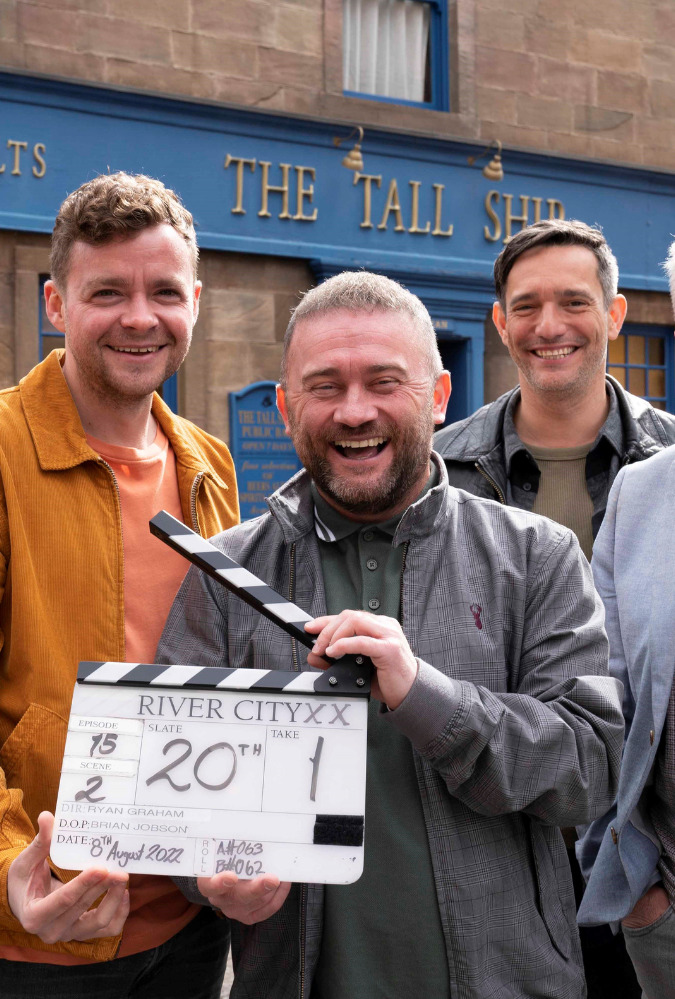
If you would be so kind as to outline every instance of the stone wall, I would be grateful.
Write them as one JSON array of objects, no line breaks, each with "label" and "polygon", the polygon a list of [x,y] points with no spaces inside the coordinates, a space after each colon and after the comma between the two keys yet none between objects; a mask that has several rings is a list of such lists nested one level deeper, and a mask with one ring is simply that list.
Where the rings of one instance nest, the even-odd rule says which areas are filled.
[{"label": "stone wall", "polygon": [[663,168],[675,167],[675,6],[671,0],[449,0],[452,111],[445,113],[342,96],[342,0],[118,0],[0,0],[0,65],[91,82],[325,117],[338,121],[439,134],[478,142],[498,137],[507,145]]}]

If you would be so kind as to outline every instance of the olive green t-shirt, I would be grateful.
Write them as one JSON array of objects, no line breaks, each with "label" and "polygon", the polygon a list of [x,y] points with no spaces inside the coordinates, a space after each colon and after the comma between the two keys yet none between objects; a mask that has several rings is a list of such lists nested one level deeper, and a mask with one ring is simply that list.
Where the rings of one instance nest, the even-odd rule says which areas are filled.
[{"label": "olive green t-shirt", "polygon": [[588,492],[586,480],[586,458],[593,444],[563,448],[546,448],[534,447],[528,444],[528,448],[540,471],[540,482],[533,508],[533,512],[547,517],[571,529],[576,535],[587,560],[591,559],[593,544],[592,519],[593,515],[593,502]]},{"label": "olive green t-shirt", "polygon": [[[380,712],[380,702],[372,700],[369,706],[364,873],[356,884],[326,886],[322,946],[310,999],[446,999],[450,996],[446,953],[426,829],[411,744]],[[392,540],[400,517],[377,524],[362,524],[343,518],[314,491],[317,526],[319,541],[328,613],[335,614],[348,607],[399,618],[403,546],[393,547]],[[435,470],[424,491],[436,484]]]}]

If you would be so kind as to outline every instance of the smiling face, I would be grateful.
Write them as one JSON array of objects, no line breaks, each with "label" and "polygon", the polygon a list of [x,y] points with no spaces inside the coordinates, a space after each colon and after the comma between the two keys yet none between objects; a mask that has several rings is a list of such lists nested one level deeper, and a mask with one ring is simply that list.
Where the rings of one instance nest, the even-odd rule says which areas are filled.
[{"label": "smiling face", "polygon": [[143,401],[178,369],[187,353],[197,315],[201,284],[195,281],[192,257],[187,242],[169,225],[163,223],[141,230],[138,235],[114,239],[96,247],[80,241],[72,246],[65,289],[57,289],[53,281],[46,282],[45,293],[48,315],[55,327],[65,333],[66,354],[63,371],[75,398],[95,394],[99,400],[118,407]]},{"label": "smiling face", "polygon": [[559,396],[581,396],[597,388],[604,392],[604,382],[607,341],[618,337],[626,311],[626,299],[618,294],[608,309],[604,305],[595,256],[591,250],[581,245],[560,246],[551,245],[526,252],[516,260],[508,276],[505,293],[505,313],[499,302],[494,305],[493,318],[501,338],[520,371],[522,395],[554,393]]},{"label": "smiling face", "polygon": [[387,311],[357,312],[342,309],[313,315],[298,322],[288,354],[286,387],[277,389],[279,409],[302,462],[324,498],[343,514],[359,520],[383,520],[405,509],[417,496],[428,478],[433,425],[443,421],[450,392],[450,378],[446,371],[435,380],[430,377],[428,359],[421,347],[412,319],[404,313]]}]

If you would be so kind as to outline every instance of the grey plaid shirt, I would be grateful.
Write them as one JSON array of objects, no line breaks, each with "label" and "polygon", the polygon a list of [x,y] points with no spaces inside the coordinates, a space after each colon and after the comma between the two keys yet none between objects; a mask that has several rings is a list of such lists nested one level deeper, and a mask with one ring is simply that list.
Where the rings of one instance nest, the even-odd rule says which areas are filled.
[{"label": "grey plaid shirt", "polygon": [[[606,811],[615,796],[624,731],[618,683],[607,676],[607,648],[602,609],[587,565],[571,532],[545,519],[449,488],[443,462],[434,454],[441,482],[404,512],[393,544],[409,543],[402,583],[402,624],[420,666],[418,677],[404,702],[387,716],[411,741],[433,864],[453,999],[497,999],[544,996],[554,999],[580,999],[585,993],[570,874],[559,826],[584,823]],[[284,633],[202,573],[191,569],[176,599],[158,650],[158,662],[282,669],[303,668],[305,657]],[[217,546],[316,617],[326,610],[308,475],[302,471],[269,499],[271,513],[227,531],[216,539]],[[278,914],[251,928],[232,922],[235,975],[231,999],[293,999],[309,997],[313,970],[322,941],[322,887],[298,884]]]}]

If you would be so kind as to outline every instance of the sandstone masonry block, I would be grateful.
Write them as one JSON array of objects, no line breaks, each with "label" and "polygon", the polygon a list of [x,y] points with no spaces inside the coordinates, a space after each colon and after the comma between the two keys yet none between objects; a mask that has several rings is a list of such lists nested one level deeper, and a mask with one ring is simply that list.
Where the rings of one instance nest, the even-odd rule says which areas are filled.
[{"label": "sandstone masonry block", "polygon": [[486,86],[527,93],[535,93],[535,59],[528,54],[507,52],[492,48],[478,46],[476,50],[476,70],[477,78]]},{"label": "sandstone masonry block", "polygon": [[476,41],[480,45],[516,52],[525,50],[526,33],[524,17],[507,10],[492,9],[479,6],[476,11]]},{"label": "sandstone masonry block", "polygon": [[26,64],[25,48],[22,44],[15,41],[6,41],[0,38],[0,63],[6,67],[24,68]]},{"label": "sandstone masonry block", "polygon": [[[83,53],[70,52],[66,49],[52,48],[46,46],[29,44],[25,46],[25,66],[32,71],[57,76],[77,77],[95,82],[106,80],[106,66],[104,57]],[[147,67],[145,71],[147,81]]]},{"label": "sandstone masonry block", "polygon": [[[534,150],[547,148],[548,133],[544,130],[515,125],[499,125],[499,137],[505,144]],[[480,128],[481,138],[487,142],[494,138],[495,124],[482,122]]]},{"label": "sandstone masonry block", "polygon": [[323,49],[322,26],[322,15],[320,11],[309,11],[305,9],[279,5],[277,12],[276,39],[276,47],[291,52],[297,52],[313,56],[320,57]]},{"label": "sandstone masonry block", "polygon": [[595,158],[630,164],[641,164],[643,160],[643,149],[641,145],[615,141],[606,137],[591,136],[591,154]]},{"label": "sandstone masonry block", "polygon": [[567,132],[571,131],[573,118],[572,109],[568,103],[550,98],[519,95],[517,99],[517,124],[534,128],[538,128]]},{"label": "sandstone masonry block", "polygon": [[258,74],[258,48],[251,43],[239,42],[235,45],[226,44],[218,38],[179,32],[172,32],[173,63],[177,67],[198,72],[213,72],[248,79],[255,79]]},{"label": "sandstone masonry block", "polygon": [[648,101],[649,113],[656,118],[675,118],[675,84],[670,82],[654,80],[649,82],[649,96]]},{"label": "sandstone masonry block", "polygon": [[597,74],[594,68],[547,57],[540,57],[537,61],[537,92],[540,97],[553,97],[575,103],[595,104],[596,95],[596,80]]},{"label": "sandstone masonry block", "polygon": [[633,112],[644,112],[647,108],[647,82],[645,78],[635,74],[626,74],[608,71],[599,71],[598,76],[598,103],[604,107]]},{"label": "sandstone masonry block", "polygon": [[675,45],[647,45],[643,47],[642,63],[644,74],[649,78],[665,80],[675,82]]},{"label": "sandstone masonry block", "polygon": [[108,83],[139,89],[147,89],[164,93],[196,96],[200,83],[208,88],[208,95],[211,95],[211,84],[209,78],[199,74],[169,66],[157,65],[150,67],[146,64],[121,59],[109,58],[104,61],[104,80]]},{"label": "sandstone masonry block", "polygon": [[205,290],[203,307],[206,311],[208,320],[209,340],[243,341],[247,344],[275,341],[274,296],[267,292],[239,291],[212,288]]},{"label": "sandstone masonry block", "polygon": [[517,95],[511,92],[487,87],[476,87],[476,111],[479,118],[486,121],[503,122],[515,125],[517,118]]},{"label": "sandstone masonry block", "polygon": [[145,0],[141,3],[136,0],[108,0],[106,12],[111,16],[172,29],[185,30],[190,29],[191,0]]},{"label": "sandstone masonry block", "polygon": [[560,60],[564,58],[567,50],[570,27],[559,20],[555,21],[550,21],[542,17],[532,17],[525,20],[525,50],[532,54],[538,54]]},{"label": "sandstone masonry block", "polygon": [[[77,12],[56,9],[50,10],[48,16],[44,7],[26,3],[18,3],[17,7],[19,39],[24,42],[43,45],[47,42],[52,47],[74,50],[79,26],[80,16]],[[49,20],[49,32],[45,31],[45,22],[47,15]]]},{"label": "sandstone masonry block", "polygon": [[557,152],[572,156],[591,156],[592,141],[589,135],[581,134],[558,133],[552,132],[548,136],[548,147],[551,152]]},{"label": "sandstone masonry block", "polygon": [[170,34],[168,30],[125,19],[104,17],[95,14],[79,13],[76,18],[75,51],[122,57],[150,63],[170,63],[171,53]]},{"label": "sandstone masonry block", "polygon": [[262,75],[264,79],[293,87],[314,89],[318,90],[322,87],[323,70],[321,61],[318,57],[265,48],[261,48],[260,53]]},{"label": "sandstone masonry block", "polygon": [[633,37],[623,37],[619,34],[606,30],[590,29],[570,33],[568,48],[568,57],[575,62],[588,64],[595,67],[613,69],[619,68],[625,73],[641,71],[641,62],[642,46],[640,40]]},{"label": "sandstone masonry block", "polygon": [[263,45],[275,45],[278,4],[267,0],[192,0],[192,12],[191,29],[195,32],[227,40],[244,39]]}]

